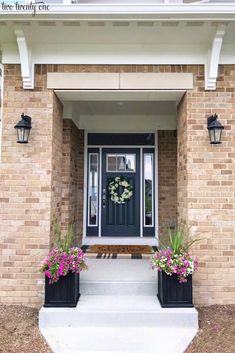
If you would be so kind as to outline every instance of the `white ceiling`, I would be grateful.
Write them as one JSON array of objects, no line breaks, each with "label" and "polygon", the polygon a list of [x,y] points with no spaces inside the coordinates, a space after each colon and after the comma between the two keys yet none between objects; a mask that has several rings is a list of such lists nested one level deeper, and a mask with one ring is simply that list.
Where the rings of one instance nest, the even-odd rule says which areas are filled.
[{"label": "white ceiling", "polygon": [[175,102],[169,101],[162,102],[140,101],[80,101],[75,103],[76,112],[80,115],[122,115],[153,115],[168,114],[172,114],[176,113],[176,106]]},{"label": "white ceiling", "polygon": [[70,105],[77,114],[82,115],[146,115],[176,115],[177,104],[181,99],[185,91],[80,91],[56,90],[55,92],[59,99],[66,105],[66,110]]}]

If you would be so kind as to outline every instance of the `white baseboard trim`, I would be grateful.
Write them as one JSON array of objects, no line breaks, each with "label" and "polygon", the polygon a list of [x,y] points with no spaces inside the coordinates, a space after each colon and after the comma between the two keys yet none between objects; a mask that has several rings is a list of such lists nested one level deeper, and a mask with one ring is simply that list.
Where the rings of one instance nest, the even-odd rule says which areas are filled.
[{"label": "white baseboard trim", "polygon": [[158,239],[155,237],[84,237],[83,240],[82,245],[92,245],[97,244],[106,245],[144,245],[157,246],[158,244]]}]

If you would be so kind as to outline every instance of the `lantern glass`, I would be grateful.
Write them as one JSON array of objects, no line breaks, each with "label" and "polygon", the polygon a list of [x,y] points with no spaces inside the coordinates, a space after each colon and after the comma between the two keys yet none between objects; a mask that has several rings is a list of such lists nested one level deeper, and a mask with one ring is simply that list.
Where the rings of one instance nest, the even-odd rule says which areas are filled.
[{"label": "lantern glass", "polygon": [[16,127],[17,135],[17,142],[20,143],[28,143],[28,142],[30,131],[31,130],[24,127],[18,127],[17,129]]},{"label": "lantern glass", "polygon": [[221,143],[221,139],[222,129],[220,128],[213,128],[215,129],[211,129],[209,130],[210,142],[212,144],[219,144]]},{"label": "lantern glass", "polygon": [[216,129],[215,130],[215,143],[221,143],[221,139],[222,129],[218,128]]}]

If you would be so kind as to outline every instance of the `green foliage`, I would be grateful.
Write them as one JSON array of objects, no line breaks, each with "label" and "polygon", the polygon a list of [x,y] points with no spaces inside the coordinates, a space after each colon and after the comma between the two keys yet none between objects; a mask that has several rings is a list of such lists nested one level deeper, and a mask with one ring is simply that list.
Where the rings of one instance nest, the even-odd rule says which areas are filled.
[{"label": "green foliage", "polygon": [[[191,239],[189,240],[188,238],[182,230],[179,230],[179,229],[173,232],[170,228],[169,231],[169,237],[170,247],[175,254],[180,254],[183,252],[188,252],[189,248],[195,243],[203,239],[200,238],[196,239]],[[168,247],[169,246],[163,245],[161,246],[164,248]]]},{"label": "green foliage", "polygon": [[183,247],[184,236],[182,232],[179,230],[176,231],[175,234],[172,234],[172,232],[169,228],[169,231],[170,245],[172,249],[175,254],[179,254]]},{"label": "green foliage", "polygon": [[54,243],[58,249],[59,249],[65,252],[68,252],[71,247],[72,246],[75,239],[74,224],[70,224],[66,233],[65,236],[62,236],[61,226],[58,223],[56,219],[54,219],[53,222],[53,229]]}]

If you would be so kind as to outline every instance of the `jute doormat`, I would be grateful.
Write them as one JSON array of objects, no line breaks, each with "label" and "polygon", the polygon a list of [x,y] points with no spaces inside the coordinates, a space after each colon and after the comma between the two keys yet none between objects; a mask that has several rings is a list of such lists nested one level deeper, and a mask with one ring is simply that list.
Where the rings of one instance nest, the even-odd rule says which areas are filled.
[{"label": "jute doormat", "polygon": [[157,249],[158,248],[154,246],[142,245],[100,245],[96,244],[98,245],[85,246],[87,245],[82,246],[82,250],[86,253],[87,257],[95,258],[100,259],[116,259],[121,258],[134,259],[138,259],[149,258]]}]

